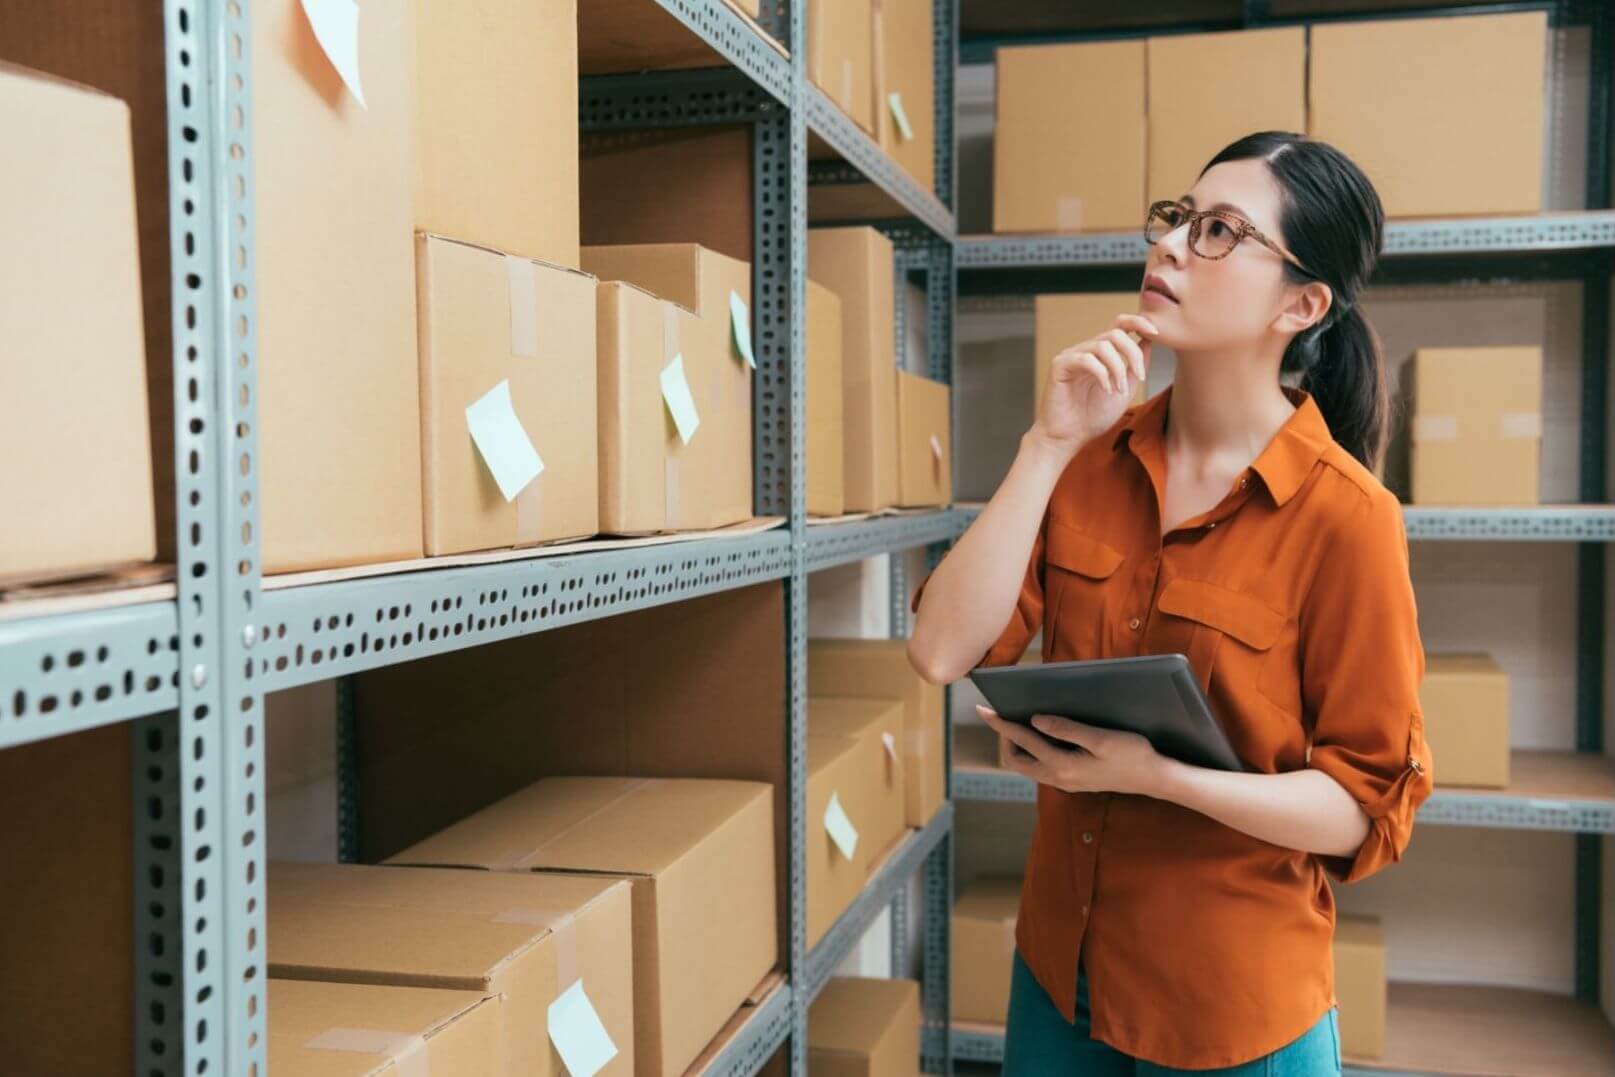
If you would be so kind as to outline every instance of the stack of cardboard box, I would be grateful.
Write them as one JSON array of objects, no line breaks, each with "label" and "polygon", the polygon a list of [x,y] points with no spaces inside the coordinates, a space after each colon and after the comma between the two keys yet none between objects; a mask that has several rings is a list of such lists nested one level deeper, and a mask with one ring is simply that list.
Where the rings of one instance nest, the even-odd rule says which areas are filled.
[{"label": "stack of cardboard box", "polygon": [[827,983],[810,1008],[808,1020],[809,1072],[830,1077],[918,1077],[920,1060],[919,1039],[921,1020],[918,983],[911,980],[835,977]]},{"label": "stack of cardboard box", "polygon": [[1425,505],[1515,506],[1539,504],[1540,445],[1542,434],[1542,350],[1538,347],[1487,347],[1483,348],[1422,348],[1415,352],[1404,367],[1402,377],[1402,410],[1408,420],[1388,453],[1387,473],[1411,503]]},{"label": "stack of cardboard box", "polygon": [[1017,877],[991,876],[977,879],[963,889],[955,903],[952,916],[951,1016],[954,1020],[999,1025],[1006,1021],[1015,948],[1015,934],[1022,880]]}]

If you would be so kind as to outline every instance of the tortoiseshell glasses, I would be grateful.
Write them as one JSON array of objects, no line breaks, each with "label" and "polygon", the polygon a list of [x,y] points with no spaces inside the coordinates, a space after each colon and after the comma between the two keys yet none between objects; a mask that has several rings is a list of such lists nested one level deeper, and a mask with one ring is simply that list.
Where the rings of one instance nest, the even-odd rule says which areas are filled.
[{"label": "tortoiseshell glasses", "polygon": [[1161,201],[1151,205],[1144,229],[1146,243],[1152,245],[1187,222],[1189,247],[1197,256],[1210,260],[1218,260],[1226,257],[1247,237],[1253,238],[1307,275],[1313,276],[1296,257],[1269,238],[1241,216],[1225,210],[1194,211],[1177,202]]}]

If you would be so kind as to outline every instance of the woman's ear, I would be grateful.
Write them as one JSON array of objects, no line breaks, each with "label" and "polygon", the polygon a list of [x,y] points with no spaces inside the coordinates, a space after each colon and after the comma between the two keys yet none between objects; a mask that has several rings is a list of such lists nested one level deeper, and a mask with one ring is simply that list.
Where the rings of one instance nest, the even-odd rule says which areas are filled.
[{"label": "woman's ear", "polygon": [[1324,319],[1332,307],[1332,290],[1327,284],[1317,281],[1310,281],[1296,289],[1288,303],[1284,306],[1273,324],[1274,329],[1285,335],[1293,335],[1301,333]]}]

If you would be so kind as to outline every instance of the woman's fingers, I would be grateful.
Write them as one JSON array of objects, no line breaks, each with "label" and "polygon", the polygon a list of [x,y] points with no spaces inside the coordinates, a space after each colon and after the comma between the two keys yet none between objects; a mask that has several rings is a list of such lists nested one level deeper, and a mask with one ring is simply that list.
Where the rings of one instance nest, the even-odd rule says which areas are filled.
[{"label": "woman's fingers", "polygon": [[1056,382],[1071,382],[1083,373],[1092,377],[1107,389],[1111,388],[1111,378],[1107,367],[1088,350],[1086,344],[1060,352],[1054,359],[1051,370],[1051,379]]},{"label": "woman's fingers", "polygon": [[1044,759],[1051,746],[1044,737],[1034,730],[1019,723],[1007,721],[990,709],[978,705],[977,711],[984,721],[1002,737],[1038,760]]},{"label": "woman's fingers", "polygon": [[1133,374],[1142,382],[1147,379],[1147,368],[1145,354],[1137,341],[1125,331],[1120,329],[1111,329],[1107,336],[1128,361]]},{"label": "woman's fingers", "polygon": [[1092,350],[1105,364],[1113,386],[1113,392],[1125,391],[1128,381],[1128,365],[1117,346],[1108,339],[1102,338],[1094,342]]},{"label": "woman's fingers", "polygon": [[1136,332],[1147,341],[1151,341],[1159,335],[1159,331],[1151,320],[1141,315],[1129,313],[1118,315],[1113,326],[1121,329]]}]

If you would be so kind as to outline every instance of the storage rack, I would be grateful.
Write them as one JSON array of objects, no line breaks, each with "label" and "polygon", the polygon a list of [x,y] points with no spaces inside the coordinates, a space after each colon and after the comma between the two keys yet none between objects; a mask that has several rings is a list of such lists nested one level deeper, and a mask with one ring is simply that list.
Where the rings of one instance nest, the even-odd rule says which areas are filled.
[{"label": "storage rack", "polygon": [[[1244,0],[1236,17],[1197,25],[1135,27],[1062,35],[1057,40],[1083,40],[1314,23],[1336,19],[1387,18],[1547,10],[1553,27],[1589,27],[1587,207],[1584,211],[1516,217],[1400,221],[1389,224],[1377,284],[1469,282],[1480,286],[1528,281],[1577,281],[1583,285],[1579,505],[1460,509],[1407,506],[1403,512],[1409,539],[1575,542],[1578,547],[1576,752],[1515,752],[1513,787],[1499,791],[1437,789],[1420,813],[1420,823],[1571,832],[1575,834],[1575,999],[1597,1007],[1600,959],[1615,960],[1609,939],[1600,939],[1601,840],[1615,831],[1615,764],[1604,746],[1606,544],[1615,540],[1615,505],[1608,504],[1607,466],[1611,280],[1615,261],[1615,212],[1611,208],[1611,97],[1615,20],[1607,5],[1591,0],[1531,0],[1441,8],[1415,2],[1388,5],[1339,0],[1296,5],[1285,0]],[[1076,235],[962,236],[956,247],[960,294],[1021,296],[1051,292],[1132,290],[1147,252],[1138,232]],[[1029,782],[995,767],[990,743],[966,743],[956,758],[953,791],[956,800],[1031,801],[1036,793]],[[980,1062],[1002,1059],[1002,1031],[969,1025],[952,1029],[955,1058]],[[1046,36],[1034,39],[966,40],[960,51],[973,62],[991,62],[998,45],[1056,41]],[[1347,1065],[1346,1073],[1385,1076],[1387,1068]],[[1279,8],[1307,13],[1279,17]]]},{"label": "storage rack", "polygon": [[[126,605],[0,621],[0,748],[126,722],[135,750],[135,1059],[139,1074],[266,1074],[264,693],[335,677],[338,691],[339,855],[352,856],[355,835],[354,754],[347,676],[371,668],[770,580],[783,580],[787,603],[791,923],[786,982],[757,1004],[704,1072],[726,1076],[755,1073],[788,1039],[792,1074],[805,1075],[807,1009],[838,963],[884,908],[897,913],[893,956],[903,958],[908,879],[924,868],[924,1060],[929,1071],[947,1072],[948,929],[952,887],[951,802],[893,852],[861,896],[810,952],[805,945],[805,788],[807,573],[824,567],[954,539],[966,517],[950,510],[808,527],[804,507],[804,322],[809,130],[900,206],[904,218],[885,223],[900,248],[900,275],[922,274],[928,287],[930,371],[943,379],[952,373],[953,93],[957,30],[955,0],[935,0],[936,193],[924,191],[805,79],[806,0],[768,0],[756,25],[720,0],[647,0],[715,53],[716,69],[587,77],[580,81],[580,124],[595,129],[748,122],[753,128],[755,412],[755,511],[788,518],[786,529],[735,537],[289,586],[261,579],[258,558],[255,307],[250,0],[164,0],[173,291],[177,579],[170,595]],[[903,573],[893,571],[894,606],[902,606]]]}]

